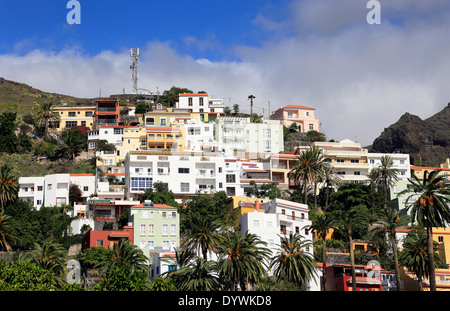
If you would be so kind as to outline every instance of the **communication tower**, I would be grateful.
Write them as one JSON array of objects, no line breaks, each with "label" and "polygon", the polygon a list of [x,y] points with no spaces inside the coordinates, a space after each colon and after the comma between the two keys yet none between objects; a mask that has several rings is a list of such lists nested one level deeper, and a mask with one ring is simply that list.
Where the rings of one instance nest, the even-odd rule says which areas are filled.
[{"label": "communication tower", "polygon": [[132,69],[131,78],[133,86],[133,92],[137,94],[138,84],[138,79],[139,75],[138,72],[139,52],[139,48],[131,48],[130,51],[130,57],[132,61],[132,65],[130,67],[131,71]]}]

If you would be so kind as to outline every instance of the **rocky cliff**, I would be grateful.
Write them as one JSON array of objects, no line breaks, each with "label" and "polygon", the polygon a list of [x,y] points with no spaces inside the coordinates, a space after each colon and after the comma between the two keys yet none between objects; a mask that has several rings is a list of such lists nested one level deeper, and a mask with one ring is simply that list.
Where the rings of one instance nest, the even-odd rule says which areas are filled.
[{"label": "rocky cliff", "polygon": [[438,167],[439,164],[444,162],[446,158],[450,157],[450,102],[444,109],[427,119],[423,120],[419,117],[406,112],[397,122],[384,129],[380,136],[375,139],[370,149],[371,152],[393,153],[397,152],[410,154],[412,164],[419,165],[419,164]]}]

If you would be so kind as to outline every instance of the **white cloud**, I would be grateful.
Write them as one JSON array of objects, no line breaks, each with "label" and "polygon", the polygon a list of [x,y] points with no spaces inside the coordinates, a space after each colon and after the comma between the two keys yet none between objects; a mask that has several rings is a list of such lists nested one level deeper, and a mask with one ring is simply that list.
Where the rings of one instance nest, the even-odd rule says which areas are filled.
[{"label": "white cloud", "polygon": [[[236,61],[197,59],[180,53],[167,42],[149,42],[141,51],[139,87],[161,92],[173,86],[187,87],[194,91],[205,90],[215,97],[224,99],[226,104],[242,104],[241,111],[249,111],[248,95],[255,95],[255,112],[267,114],[269,100],[272,111],[285,104],[300,104],[315,107],[327,137],[337,139],[356,138],[364,145],[371,144],[384,128],[397,121],[403,113],[408,112],[426,118],[444,108],[449,100],[448,87],[449,83],[450,61],[447,54],[450,47],[448,21],[448,5],[443,1],[434,1],[439,10],[420,1],[382,1],[382,16],[402,15],[403,23],[399,26],[382,17],[382,25],[368,25],[365,21],[365,1],[348,0],[336,1],[332,0],[317,1],[309,0],[292,2],[294,10],[291,16],[282,22],[271,22],[269,17],[260,15],[254,22],[276,31],[277,36],[262,43],[260,47],[244,46],[228,47],[235,52]],[[103,95],[122,93],[122,89],[131,90],[129,50],[116,53],[107,51],[91,56],[76,48],[54,53],[36,50],[22,56],[12,54],[0,55],[1,77],[25,83],[42,90],[83,97],[97,97],[101,87]],[[437,18],[427,24],[427,19],[418,16],[421,10]],[[193,44],[198,43],[196,38],[184,38]],[[281,36],[283,26],[289,35]]]}]

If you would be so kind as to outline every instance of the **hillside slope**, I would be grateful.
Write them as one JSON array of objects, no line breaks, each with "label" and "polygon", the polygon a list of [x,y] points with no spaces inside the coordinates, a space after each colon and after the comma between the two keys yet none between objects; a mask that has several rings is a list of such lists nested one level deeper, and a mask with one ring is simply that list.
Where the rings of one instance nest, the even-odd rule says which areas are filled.
[{"label": "hillside slope", "polygon": [[419,117],[408,113],[406,113],[395,123],[384,129],[380,136],[374,140],[370,152],[376,152],[391,153],[396,152],[409,153],[411,157],[411,163],[417,165],[421,163],[428,166],[438,167],[440,163],[444,162],[446,158],[450,157],[450,102],[444,109],[427,119],[423,120]]},{"label": "hillside slope", "polygon": [[25,84],[4,79],[0,77],[0,112],[16,112],[19,114],[23,114],[31,111],[34,105],[34,102],[39,103],[50,101],[59,104],[59,103],[78,104],[83,104],[92,102],[92,99],[84,99],[66,95],[45,92],[34,88]]}]

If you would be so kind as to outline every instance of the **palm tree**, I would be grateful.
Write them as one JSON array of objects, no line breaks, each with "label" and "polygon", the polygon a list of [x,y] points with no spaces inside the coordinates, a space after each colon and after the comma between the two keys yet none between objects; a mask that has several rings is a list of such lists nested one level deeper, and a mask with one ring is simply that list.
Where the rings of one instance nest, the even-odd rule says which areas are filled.
[{"label": "palm tree", "polygon": [[339,226],[338,224],[339,229],[343,230],[347,233],[349,242],[350,259],[351,263],[352,277],[352,290],[356,292],[356,282],[355,265],[355,261],[353,245],[353,237],[355,232],[362,228],[367,228],[369,224],[365,211],[363,206],[354,206],[349,209],[341,220]]},{"label": "palm tree", "polygon": [[250,99],[251,106],[251,110],[250,115],[253,115],[253,99],[256,98],[254,95],[250,95],[249,94],[248,99]]},{"label": "palm tree", "polygon": [[325,205],[324,209],[327,210],[328,208],[329,198],[330,192],[330,188],[333,188],[333,185],[337,183],[341,178],[334,170],[330,165],[324,165],[323,168],[322,179],[323,185],[322,190],[324,186],[325,188],[326,196],[325,201]]},{"label": "palm tree", "polygon": [[[416,276],[418,280],[418,290],[421,291],[423,290],[423,280],[429,278],[428,251],[428,245],[427,236],[425,232],[421,230],[413,230],[408,233],[407,237],[403,240],[403,248],[401,261],[403,265],[407,267],[409,271],[413,272]],[[433,242],[433,252],[435,261],[440,261],[439,255],[438,253],[439,245],[437,242]]]},{"label": "palm tree", "polygon": [[139,248],[135,245],[131,245],[130,241],[126,239],[120,239],[117,244],[116,242],[111,249],[111,247],[108,248],[112,251],[112,256],[99,263],[99,267],[100,265],[104,271],[108,271],[112,266],[117,265],[124,265],[130,268],[130,272],[132,273],[136,271],[146,271],[148,268],[146,264],[147,258]]},{"label": "palm tree", "polygon": [[214,272],[216,264],[214,261],[209,261],[205,259],[200,257],[196,257],[194,261],[188,265],[179,270],[178,273],[182,276],[179,289],[183,291],[210,291],[219,289],[220,284],[219,280],[217,276]]},{"label": "palm tree", "polygon": [[311,215],[311,219],[312,223],[309,227],[310,230],[316,232],[317,236],[322,239],[322,261],[323,269],[322,274],[323,272],[322,283],[322,291],[326,291],[326,275],[325,271],[327,258],[326,251],[326,238],[328,234],[330,229],[335,229],[336,221],[329,212],[328,214],[322,210],[315,210]]},{"label": "palm tree", "polygon": [[240,232],[232,232],[227,235],[225,240],[220,247],[221,251],[218,261],[217,270],[220,276],[234,292],[237,288],[238,284],[243,291],[247,284],[254,284],[258,282],[262,276],[266,275],[266,262],[269,258],[270,250],[266,248],[266,243],[260,240],[257,235],[247,233],[241,236]]},{"label": "palm tree", "polygon": [[321,150],[317,146],[313,146],[309,149],[304,151],[298,156],[297,155],[297,160],[293,167],[289,173],[291,177],[294,181],[300,185],[303,184],[304,192],[304,204],[307,204],[307,190],[308,184],[314,182],[316,186],[321,171],[328,163],[325,162],[325,158]]},{"label": "palm tree", "polygon": [[219,233],[220,224],[220,220],[213,220],[209,217],[196,216],[192,220],[186,236],[183,243],[187,246],[187,249],[193,251],[193,252],[197,251],[199,257],[201,253],[206,261],[208,252],[211,254],[211,252],[216,250],[218,246],[222,243],[223,239],[223,235]]},{"label": "palm tree", "polygon": [[448,204],[450,201],[450,182],[442,175],[438,174],[442,171],[438,169],[430,172],[426,171],[421,182],[414,174],[413,179],[409,179],[411,187],[403,191],[398,195],[411,194],[406,198],[407,210],[411,209],[411,219],[426,229],[428,242],[428,259],[430,279],[430,290],[435,292],[436,286],[433,247],[433,240],[432,227],[445,227],[450,221],[450,210]]},{"label": "palm tree", "polygon": [[407,267],[409,271],[413,272],[416,276],[418,281],[418,290],[421,291],[423,290],[423,279],[428,278],[429,274],[428,264],[427,245],[427,238],[426,234],[422,231],[410,231],[403,242],[403,264]]},{"label": "palm tree", "polygon": [[8,252],[12,252],[12,248],[10,245],[11,240],[15,240],[14,236],[10,236],[11,225],[10,220],[11,222],[11,217],[5,214],[1,213],[0,214],[0,249],[4,249]]},{"label": "palm tree", "polygon": [[289,237],[284,236],[281,241],[281,249],[279,253],[272,258],[270,268],[275,268],[274,273],[278,281],[283,280],[289,281],[300,287],[310,280],[316,272],[316,263],[312,254],[304,250],[308,247],[312,247],[312,243],[298,234],[290,234]]},{"label": "palm tree", "polygon": [[17,198],[18,192],[18,180],[16,176],[12,172],[11,168],[5,164],[5,165],[1,166],[0,171],[0,196],[1,212],[4,213],[6,203],[13,201]]},{"label": "palm tree", "polygon": [[34,261],[42,268],[48,270],[53,271],[57,274],[62,275],[65,270],[65,266],[67,251],[62,245],[51,240],[45,242],[41,245],[35,243],[35,250],[31,254]]},{"label": "palm tree", "polygon": [[385,155],[381,157],[381,165],[375,169],[378,173],[379,179],[383,188],[383,189],[385,196],[385,208],[387,208],[388,194],[388,186],[389,186],[394,182],[398,180],[397,174],[398,176],[399,170],[394,168],[393,167],[393,162],[392,157],[388,155]]},{"label": "palm tree", "polygon": [[409,223],[410,217],[406,215],[400,216],[398,211],[391,208],[387,208],[383,210],[384,212],[384,217],[372,225],[371,233],[377,232],[381,232],[389,234],[391,241],[392,249],[394,257],[395,272],[397,280],[397,290],[402,291],[400,279],[400,275],[397,244],[396,237],[396,228],[403,226]]},{"label": "palm tree", "polygon": [[35,110],[35,117],[37,121],[37,124],[41,125],[44,124],[44,138],[48,136],[48,133],[49,121],[60,121],[60,115],[55,112],[54,113],[55,104],[50,102],[45,102],[40,104],[36,103],[33,109]]}]

